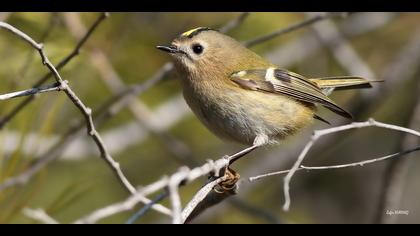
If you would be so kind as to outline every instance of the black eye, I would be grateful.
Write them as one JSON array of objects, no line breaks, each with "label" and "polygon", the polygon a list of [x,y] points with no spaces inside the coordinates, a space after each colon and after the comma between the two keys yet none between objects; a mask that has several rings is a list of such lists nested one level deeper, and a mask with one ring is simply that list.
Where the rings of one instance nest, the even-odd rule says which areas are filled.
[{"label": "black eye", "polygon": [[203,46],[199,44],[194,44],[192,47],[193,52],[198,55],[199,53],[200,55],[203,51]]}]

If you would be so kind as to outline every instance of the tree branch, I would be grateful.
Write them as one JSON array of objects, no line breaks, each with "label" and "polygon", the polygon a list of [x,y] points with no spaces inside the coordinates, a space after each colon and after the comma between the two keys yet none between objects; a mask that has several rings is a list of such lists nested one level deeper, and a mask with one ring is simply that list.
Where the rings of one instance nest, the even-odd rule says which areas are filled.
[{"label": "tree branch", "polygon": [[[363,162],[359,162],[351,164],[323,167],[306,167],[301,165],[303,160],[311,148],[319,138],[326,135],[339,132],[345,131],[351,129],[369,127],[378,127],[393,130],[399,131],[414,135],[420,138],[420,132],[410,129],[394,125],[379,122],[372,119],[367,120],[369,121],[363,122],[354,122],[350,124],[331,128],[322,130],[316,130],[311,137],[310,141],[306,144],[304,148],[299,155],[296,161],[291,169],[286,171],[278,171],[249,178],[252,181],[266,177],[280,174],[287,173],[286,177],[284,179],[284,183],[283,187],[285,199],[285,202],[283,206],[283,210],[288,211],[290,206],[290,197],[289,188],[291,179],[296,171],[300,169],[322,169],[341,168],[366,164],[379,161],[393,157],[399,155],[396,154],[376,159],[370,160]],[[409,152],[416,151],[416,149]]]},{"label": "tree branch", "polygon": [[61,89],[59,84],[58,83],[54,83],[54,84],[46,86],[19,91],[0,95],[0,101],[6,100],[19,97],[35,95],[36,94],[55,91],[60,91]]},{"label": "tree branch", "polygon": [[92,117],[92,112],[90,108],[86,107],[82,101],[78,97],[74,92],[68,85],[61,77],[57,70],[52,64],[49,60],[43,49],[43,45],[37,43],[30,37],[21,31],[10,25],[6,23],[0,22],[0,28],[3,28],[11,32],[19,37],[25,41],[38,51],[40,55],[42,61],[44,65],[48,67],[48,68],[54,76],[61,90],[65,92],[68,97],[74,104],[78,108],[85,118],[88,133],[92,138],[95,142],[101,154],[101,156],[111,168],[122,184],[130,193],[134,193],[135,189],[128,180],[120,169],[120,165],[112,158],[103,142],[101,137],[95,128]]},{"label": "tree branch", "polygon": [[[336,165],[324,166],[308,166],[300,165],[298,169],[295,171],[306,170],[325,170],[338,169],[352,167],[362,167],[366,165],[386,160],[403,156],[413,152],[418,151],[420,150],[420,146],[404,151],[377,158],[356,162],[345,164]],[[289,173],[293,170],[291,169],[287,170],[285,170],[273,172],[252,177],[249,178],[249,181],[253,182],[254,181],[262,179],[268,177],[284,174]]]},{"label": "tree branch", "polygon": [[[77,44],[72,52],[57,64],[56,68],[58,71],[70,62],[73,58],[79,54],[82,47],[90,37],[100,24],[102,21],[108,17],[108,13],[102,13],[92,25],[84,36]],[[35,97],[34,96],[30,96],[23,101],[17,105],[6,115],[0,119],[0,129],[1,129],[22,110],[29,104],[32,102]],[[36,82],[32,87],[38,87],[44,84],[53,74],[51,71],[45,75]]]}]

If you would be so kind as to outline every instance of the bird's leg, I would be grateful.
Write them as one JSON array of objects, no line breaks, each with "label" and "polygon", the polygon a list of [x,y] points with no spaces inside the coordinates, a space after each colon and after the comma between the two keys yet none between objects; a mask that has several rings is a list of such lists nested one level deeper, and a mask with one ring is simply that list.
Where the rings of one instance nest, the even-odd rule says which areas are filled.
[{"label": "bird's leg", "polygon": [[260,146],[261,145],[255,144],[253,146],[249,147],[238,152],[232,155],[228,156],[229,160],[229,165],[233,164],[234,162],[238,160],[242,157],[248,154]]},{"label": "bird's leg", "polygon": [[239,152],[232,155],[228,157],[229,159],[229,165],[233,164],[236,161],[242,157],[248,154],[257,148],[264,145],[268,143],[269,139],[267,135],[263,134],[260,134],[255,137],[255,138],[252,146],[242,150]]},{"label": "bird's leg", "polygon": [[269,138],[265,135],[258,135],[255,139],[253,145],[250,147],[244,149],[234,154],[229,156],[224,156],[229,160],[229,164],[225,169],[221,170],[221,175],[227,180],[225,180],[218,184],[218,188],[214,188],[215,192],[220,193],[224,193],[229,192],[233,195],[235,191],[237,186],[236,184],[240,178],[240,176],[237,172],[230,168],[230,164],[231,165],[242,157],[248,154],[259,147],[267,143],[268,139]]},{"label": "bird's leg", "polygon": [[[224,158],[228,159],[229,163],[229,165],[224,168],[221,169],[219,175],[218,173],[217,177],[222,176],[226,179],[220,183],[216,186],[215,185],[214,191],[217,193],[223,193],[223,194],[227,193],[234,194],[236,188],[236,184],[240,177],[239,173],[230,168],[230,165],[237,160],[256,149],[256,148],[260,146],[261,145],[254,145],[250,147],[249,147],[238,152],[232,155],[226,155]],[[209,178],[212,180],[217,176],[213,176]]]}]

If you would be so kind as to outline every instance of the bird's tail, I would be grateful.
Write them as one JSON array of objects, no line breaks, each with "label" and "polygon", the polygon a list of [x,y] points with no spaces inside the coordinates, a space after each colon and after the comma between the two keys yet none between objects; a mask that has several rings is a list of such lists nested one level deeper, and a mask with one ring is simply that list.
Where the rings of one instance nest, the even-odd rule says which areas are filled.
[{"label": "bird's tail", "polygon": [[371,83],[374,82],[383,82],[383,80],[368,80],[360,77],[348,76],[339,76],[335,77],[331,77],[315,78],[308,79],[318,85],[325,94],[328,95],[333,91],[338,90],[358,89],[365,88],[370,88],[372,87]]}]

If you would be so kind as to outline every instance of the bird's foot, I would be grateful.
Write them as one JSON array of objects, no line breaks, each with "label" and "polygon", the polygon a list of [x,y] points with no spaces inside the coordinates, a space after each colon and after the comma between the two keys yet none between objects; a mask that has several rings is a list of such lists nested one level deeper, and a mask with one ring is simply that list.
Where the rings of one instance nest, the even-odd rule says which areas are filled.
[{"label": "bird's foot", "polygon": [[229,193],[231,194],[235,192],[237,188],[237,182],[239,181],[240,177],[239,173],[238,173],[229,167],[225,170],[224,176],[221,178],[224,178],[224,180],[214,187],[214,191],[218,193],[224,194],[225,193]]}]

